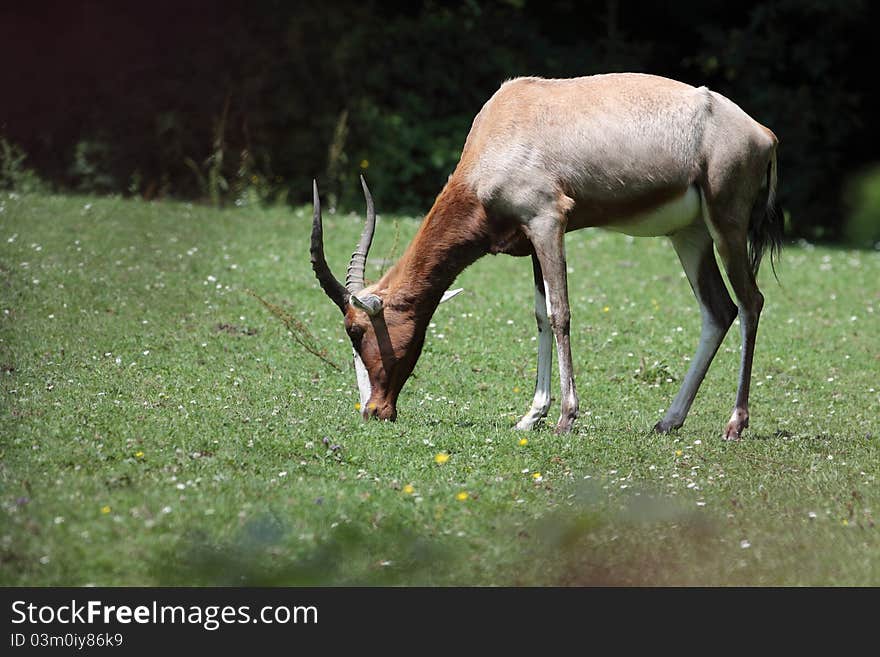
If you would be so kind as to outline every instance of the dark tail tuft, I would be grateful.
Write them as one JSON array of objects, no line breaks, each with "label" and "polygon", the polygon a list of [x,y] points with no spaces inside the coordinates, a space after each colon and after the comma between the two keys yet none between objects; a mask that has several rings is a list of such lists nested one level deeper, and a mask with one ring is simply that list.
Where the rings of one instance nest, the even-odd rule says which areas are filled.
[{"label": "dark tail tuft", "polygon": [[777,175],[777,156],[774,148],[767,170],[767,185],[753,207],[748,229],[749,255],[750,265],[753,273],[756,277],[765,252],[769,249],[772,271],[777,279],[775,264],[782,248],[784,228],[784,220],[776,199]]}]

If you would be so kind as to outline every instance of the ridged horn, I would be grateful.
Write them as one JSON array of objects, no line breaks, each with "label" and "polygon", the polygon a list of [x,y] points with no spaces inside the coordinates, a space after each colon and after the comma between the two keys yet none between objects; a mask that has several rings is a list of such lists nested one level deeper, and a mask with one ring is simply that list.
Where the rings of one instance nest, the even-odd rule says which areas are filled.
[{"label": "ridged horn", "polygon": [[375,230],[376,218],[373,200],[363,175],[360,178],[366,201],[366,223],[359,243],[351,258],[347,271],[345,287],[352,295],[365,288],[364,274],[366,261]]},{"label": "ridged horn", "polygon": [[333,275],[325,259],[323,244],[323,230],[319,194],[316,180],[313,180],[313,206],[314,210],[310,249],[311,263],[313,269],[321,287],[327,295],[340,309],[345,314],[350,294],[346,289]]}]

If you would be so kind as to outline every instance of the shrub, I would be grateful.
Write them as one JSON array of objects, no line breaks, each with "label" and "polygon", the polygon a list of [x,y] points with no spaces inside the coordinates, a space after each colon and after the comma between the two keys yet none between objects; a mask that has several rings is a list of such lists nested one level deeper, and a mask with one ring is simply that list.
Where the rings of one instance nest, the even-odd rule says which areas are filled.
[{"label": "shrub", "polygon": [[844,230],[845,239],[852,244],[858,246],[866,246],[873,245],[880,249],[880,164],[875,166],[853,177],[847,185],[845,199],[850,212]]},{"label": "shrub", "polygon": [[0,189],[15,191],[21,193],[32,193],[46,190],[46,185],[32,169],[25,167],[24,162],[28,158],[22,149],[0,135]]}]

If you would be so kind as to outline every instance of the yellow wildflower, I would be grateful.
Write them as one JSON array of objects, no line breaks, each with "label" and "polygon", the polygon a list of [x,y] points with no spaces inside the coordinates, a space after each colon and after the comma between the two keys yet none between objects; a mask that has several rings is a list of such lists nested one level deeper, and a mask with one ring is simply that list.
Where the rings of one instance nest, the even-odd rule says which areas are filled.
[{"label": "yellow wildflower", "polygon": [[679,449],[675,451],[675,456],[679,457],[683,455],[683,451]]},{"label": "yellow wildflower", "polygon": [[519,446],[524,446],[528,445],[528,441],[529,442],[527,438],[520,438],[518,442]]},{"label": "yellow wildflower", "polygon": [[469,497],[469,493],[465,491],[460,492],[455,495],[457,501],[466,501]]},{"label": "yellow wildflower", "polygon": [[361,405],[358,401],[358,403],[355,403],[355,409],[356,411],[360,411],[361,409]]},{"label": "yellow wildflower", "polygon": [[434,458],[435,462],[439,465],[445,464],[450,458],[448,454],[444,452],[439,452],[441,453],[436,454]]},{"label": "yellow wildflower", "polygon": [[108,505],[106,505],[101,508],[101,513],[106,515],[110,513],[112,508]]},{"label": "yellow wildflower", "polygon": [[402,492],[408,495],[412,495],[415,491],[414,486],[410,484],[407,484],[403,487]]},{"label": "yellow wildflower", "polygon": [[140,459],[144,457],[144,453],[143,451],[139,451],[135,453],[135,457]]}]

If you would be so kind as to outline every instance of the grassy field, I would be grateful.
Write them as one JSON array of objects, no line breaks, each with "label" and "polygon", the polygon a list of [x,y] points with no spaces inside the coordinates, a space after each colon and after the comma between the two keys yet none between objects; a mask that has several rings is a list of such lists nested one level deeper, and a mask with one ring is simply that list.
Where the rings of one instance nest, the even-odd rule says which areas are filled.
[{"label": "grassy field", "polygon": [[[767,266],[760,276],[766,299],[756,353],[750,429],[738,444],[718,439],[734,402],[740,334],[734,326],[719,352],[684,429],[664,437],[649,432],[675,393],[698,340],[699,312],[673,251],[666,242],[585,230],[568,236],[575,362],[583,412],[573,435],[555,436],[551,423],[528,435],[510,430],[531,401],[536,349],[530,262],[504,256],[484,258],[459,277],[466,292],[437,311],[417,370],[401,396],[398,423],[363,423],[354,410],[357,392],[341,318],[312,277],[307,253],[310,209],[214,210],[185,204],[4,194],[0,200],[0,585],[422,584],[497,585],[880,585],[880,315],[880,253],[795,245],[784,252],[777,286]],[[376,278],[384,261],[399,254],[418,226],[413,220],[381,217],[367,277]],[[337,276],[341,274],[362,227],[357,216],[325,214],[326,250]],[[248,290],[283,308],[307,327],[341,372],[308,353]]]}]

